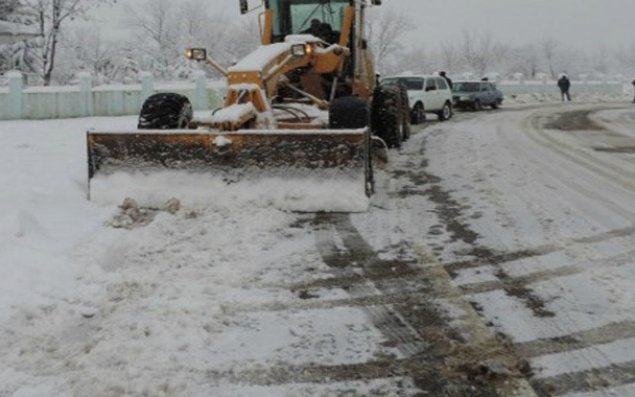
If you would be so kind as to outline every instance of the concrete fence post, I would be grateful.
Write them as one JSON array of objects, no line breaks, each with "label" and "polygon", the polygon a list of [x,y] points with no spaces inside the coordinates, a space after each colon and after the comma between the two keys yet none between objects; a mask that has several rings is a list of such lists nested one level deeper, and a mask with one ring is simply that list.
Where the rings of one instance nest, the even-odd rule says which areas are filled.
[{"label": "concrete fence post", "polygon": [[209,99],[206,76],[204,71],[194,71],[193,76],[195,84],[194,107],[195,110],[207,110],[209,107]]},{"label": "concrete fence post", "polygon": [[141,84],[141,102],[139,105],[139,109],[141,109],[142,103],[150,96],[154,94],[154,84],[153,77],[152,73],[148,72],[139,72],[139,77]]},{"label": "concrete fence post", "polygon": [[80,96],[80,115],[86,117],[93,116],[94,112],[93,106],[92,85],[92,78],[91,73],[85,72],[78,73]]},{"label": "concrete fence post", "polygon": [[5,74],[9,81],[8,106],[8,115],[9,119],[20,119],[24,116],[23,101],[23,86],[22,73],[18,71],[12,71]]}]

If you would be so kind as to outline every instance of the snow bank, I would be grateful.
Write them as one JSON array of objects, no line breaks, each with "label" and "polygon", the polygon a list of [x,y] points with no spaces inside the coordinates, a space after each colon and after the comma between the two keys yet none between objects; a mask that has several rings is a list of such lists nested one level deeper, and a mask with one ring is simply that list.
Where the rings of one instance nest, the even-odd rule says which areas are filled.
[{"label": "snow bank", "polygon": [[[512,95],[505,95],[504,100],[504,105],[509,104],[528,104],[551,103],[561,102],[561,98],[559,93],[555,92],[551,94],[537,93],[516,94]],[[628,100],[632,100],[632,96],[595,93],[585,93],[577,94],[573,93],[572,96],[573,102],[592,102],[596,103],[615,102]]]}]

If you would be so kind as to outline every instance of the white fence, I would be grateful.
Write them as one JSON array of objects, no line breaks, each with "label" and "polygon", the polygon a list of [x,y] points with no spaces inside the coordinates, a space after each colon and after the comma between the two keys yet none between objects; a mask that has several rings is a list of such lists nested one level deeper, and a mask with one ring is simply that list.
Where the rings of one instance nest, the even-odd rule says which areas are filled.
[{"label": "white fence", "polygon": [[[140,83],[135,85],[103,86],[92,87],[90,74],[80,74],[78,86],[52,87],[24,87],[22,75],[17,72],[10,72],[5,76],[8,81],[8,87],[0,87],[0,120],[23,119],[51,119],[80,117],[137,115],[145,99],[152,94],[159,92],[174,92],[187,96],[190,100],[195,110],[203,110],[212,109],[221,105],[225,91],[224,83],[216,81],[208,81],[203,74],[197,74],[191,82],[168,84],[155,83],[150,73],[140,75]],[[560,95],[556,82],[544,79],[540,81],[501,81],[497,85],[507,97],[527,94]],[[571,91],[572,95],[587,95],[620,96],[625,94],[625,84],[620,82],[572,81]],[[631,87],[628,83],[626,91],[631,92]]]},{"label": "white fence", "polygon": [[[529,94],[554,95],[561,95],[556,81],[544,81],[502,81],[497,84],[498,88],[502,91],[505,96]],[[586,95],[621,96],[625,94],[625,82],[609,81],[604,82],[598,81],[578,81],[572,80],[570,90],[573,95]]]},{"label": "white fence", "polygon": [[174,92],[187,96],[195,110],[212,109],[221,105],[224,94],[223,84],[208,80],[201,74],[195,76],[192,82],[168,84],[156,84],[150,74],[142,74],[138,85],[102,86],[92,87],[91,76],[87,74],[80,74],[78,86],[52,87],[24,87],[22,75],[17,72],[11,72],[6,75],[9,87],[4,88],[0,87],[0,120],[23,119],[49,119],[100,116],[118,116],[139,114],[143,101],[152,94],[159,92]]}]

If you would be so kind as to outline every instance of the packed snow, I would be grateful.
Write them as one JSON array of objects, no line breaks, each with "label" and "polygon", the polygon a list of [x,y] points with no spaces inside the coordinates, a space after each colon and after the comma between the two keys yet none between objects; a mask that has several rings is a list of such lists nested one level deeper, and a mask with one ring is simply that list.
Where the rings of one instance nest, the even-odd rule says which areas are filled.
[{"label": "packed snow", "polygon": [[[632,382],[612,383],[632,367],[635,317],[633,228],[632,129],[634,111],[626,103],[554,104],[512,107],[498,112],[460,113],[446,123],[430,122],[389,157],[393,178],[380,178],[368,212],[338,218],[342,224],[314,225],[321,217],[284,211],[246,190],[228,190],[227,195],[201,205],[185,200],[142,209],[111,190],[110,204],[88,201],[85,131],[89,128],[108,130],[127,129],[136,122],[133,117],[1,122],[0,175],[0,301],[0,396],[22,397],[90,395],[109,396],[390,396],[416,396],[427,386],[400,374],[378,374],[370,380],[336,380],[303,378],[311,369],[358,365],[380,359],[407,360],[412,350],[390,340],[377,321],[392,304],[351,305],[350,299],[386,299],[379,290],[380,282],[366,278],[351,246],[380,264],[410,264],[421,273],[445,266],[450,290],[425,290],[426,297],[444,308],[451,326],[482,327],[506,336],[505,342],[527,358],[533,372],[531,383],[566,397],[634,397]],[[401,294],[421,293],[418,275],[380,281]],[[339,275],[363,280],[349,288],[301,288],[308,283],[324,283]],[[591,123],[570,131],[556,128],[562,114],[587,115]],[[455,305],[454,296],[470,301],[479,310],[482,325],[469,324],[465,310]],[[421,329],[408,324],[399,328],[400,338]],[[568,384],[568,377],[596,375],[579,384]],[[180,182],[154,182],[166,191]],[[350,273],[340,273],[340,260],[352,268]],[[290,368],[299,373],[279,375]]]}]

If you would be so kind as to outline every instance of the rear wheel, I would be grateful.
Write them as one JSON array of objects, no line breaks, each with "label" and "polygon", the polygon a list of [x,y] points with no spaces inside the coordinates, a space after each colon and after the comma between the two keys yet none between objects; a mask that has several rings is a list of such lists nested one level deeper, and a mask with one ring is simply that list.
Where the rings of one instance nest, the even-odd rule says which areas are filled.
[{"label": "rear wheel", "polygon": [[373,133],[384,140],[389,147],[396,148],[401,147],[403,130],[403,110],[401,107],[402,102],[399,87],[395,86],[379,86],[374,90],[371,108],[371,125]]},{"label": "rear wheel", "polygon": [[159,93],[151,96],[146,99],[141,110],[138,125],[138,129],[187,129],[193,116],[193,110],[190,102],[188,98],[182,95],[173,93]]},{"label": "rear wheel", "polygon": [[492,109],[498,109],[501,105],[501,101],[499,100],[497,100],[491,105]]},{"label": "rear wheel", "polygon": [[444,121],[449,120],[452,116],[452,107],[450,103],[446,102],[443,107],[438,113],[439,120]]},{"label": "rear wheel", "polygon": [[329,127],[332,129],[359,129],[367,127],[369,123],[369,111],[367,101],[356,97],[341,97],[334,100],[331,104],[329,110]]},{"label": "rear wheel", "polygon": [[411,124],[417,125],[423,123],[425,120],[425,111],[422,103],[418,102],[415,106],[412,112],[411,119]]}]

